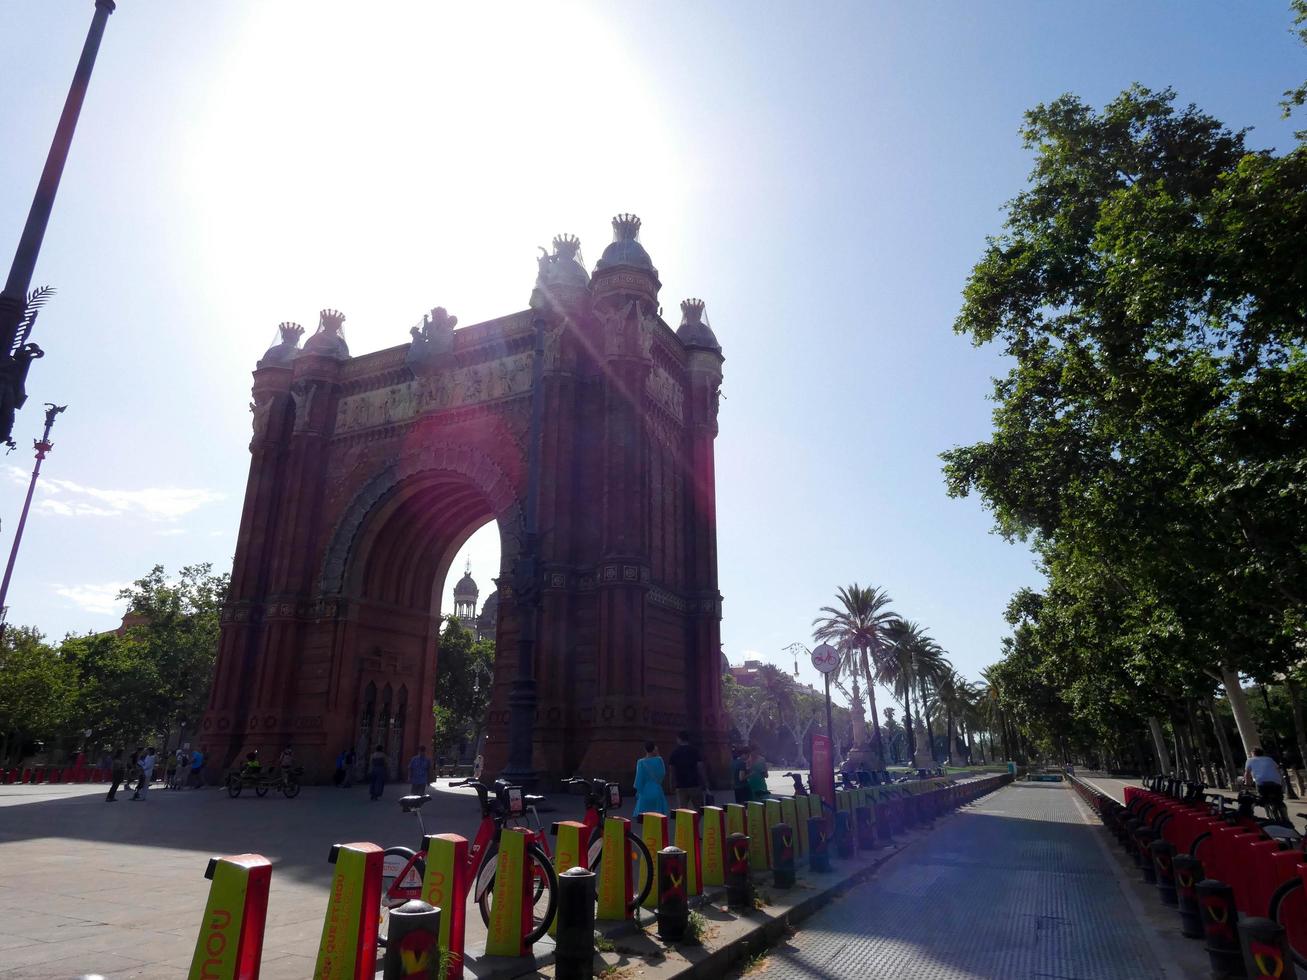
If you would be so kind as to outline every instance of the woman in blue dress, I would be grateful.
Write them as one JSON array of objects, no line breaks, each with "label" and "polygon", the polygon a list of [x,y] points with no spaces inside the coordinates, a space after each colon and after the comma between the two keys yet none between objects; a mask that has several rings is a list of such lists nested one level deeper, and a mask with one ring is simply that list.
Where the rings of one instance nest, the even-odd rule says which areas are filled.
[{"label": "woman in blue dress", "polygon": [[636,795],[634,815],[638,817],[641,813],[650,812],[668,815],[668,805],[663,789],[666,772],[665,763],[658,753],[656,743],[649,741],[645,743],[646,755],[637,761],[634,784]]}]

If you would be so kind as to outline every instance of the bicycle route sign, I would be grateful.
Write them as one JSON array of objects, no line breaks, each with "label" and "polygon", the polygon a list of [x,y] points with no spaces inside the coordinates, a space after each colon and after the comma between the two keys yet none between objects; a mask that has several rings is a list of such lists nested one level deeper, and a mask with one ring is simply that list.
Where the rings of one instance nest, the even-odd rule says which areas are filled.
[{"label": "bicycle route sign", "polygon": [[811,654],[811,662],[818,671],[824,674],[828,674],[834,671],[838,666],[840,657],[837,650],[829,644],[821,644],[814,649]]}]

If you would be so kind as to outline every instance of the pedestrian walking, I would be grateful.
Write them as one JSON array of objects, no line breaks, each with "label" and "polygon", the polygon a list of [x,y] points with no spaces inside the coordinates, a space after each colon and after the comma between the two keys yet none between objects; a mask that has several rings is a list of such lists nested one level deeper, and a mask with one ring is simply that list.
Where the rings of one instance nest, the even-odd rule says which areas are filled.
[{"label": "pedestrian walking", "polygon": [[672,787],[675,793],[678,808],[701,808],[704,804],[704,798],[707,785],[706,767],[699,749],[691,743],[689,733],[681,730],[677,738],[678,744],[669,755],[668,762],[670,768]]},{"label": "pedestrian walking", "polygon": [[352,748],[346,751],[345,766],[345,774],[343,788],[348,788],[352,787],[354,779],[356,766],[356,755]]},{"label": "pedestrian walking", "polygon": [[734,792],[735,802],[742,805],[750,801],[750,792],[748,780],[747,750],[736,746],[732,751],[732,784]]},{"label": "pedestrian walking", "polygon": [[140,769],[139,764],[144,752],[143,747],[139,747],[131,755],[129,763],[126,769],[126,778],[123,788],[125,790],[132,790],[134,785],[139,785],[139,775]]},{"label": "pedestrian walking", "polygon": [[116,793],[125,777],[124,749],[120,747],[115,750],[108,768],[110,773],[111,783],[105,802],[116,802]]},{"label": "pedestrian walking", "polygon": [[175,753],[166,754],[162,763],[162,767],[164,772],[164,783],[165,789],[169,790],[173,789],[176,778],[178,765],[177,754]]},{"label": "pedestrian walking", "polygon": [[750,745],[747,760],[747,777],[750,800],[766,800],[771,796],[766,783],[768,773],[765,759],[755,745]]},{"label": "pedestrian walking", "polygon": [[203,751],[198,747],[191,752],[190,758],[189,785],[193,788],[200,788],[202,784],[202,772],[205,759]]},{"label": "pedestrian walking", "polygon": [[431,762],[427,754],[426,745],[421,745],[414,756],[409,760],[409,775],[412,795],[427,795],[430,781],[430,770]]},{"label": "pedestrian walking", "polygon": [[635,817],[645,812],[668,814],[668,804],[662,787],[666,776],[666,766],[658,752],[656,743],[648,740],[645,744],[645,755],[637,761],[634,784],[636,792],[636,799],[634,811]]},{"label": "pedestrian walking", "polygon": [[484,756],[479,752],[474,759],[473,768],[473,781],[480,781],[484,765]]},{"label": "pedestrian walking", "polygon": [[383,745],[378,744],[370,757],[369,763],[370,781],[370,795],[373,802],[382,798],[388,773],[389,761]]},{"label": "pedestrian walking", "polygon": [[337,755],[333,777],[333,785],[339,788],[343,786],[346,772],[346,764],[347,750],[343,750]]},{"label": "pedestrian walking", "polygon": [[152,779],[157,759],[154,748],[150,746],[139,762],[141,774],[135,793],[132,797],[133,801],[144,801]]}]

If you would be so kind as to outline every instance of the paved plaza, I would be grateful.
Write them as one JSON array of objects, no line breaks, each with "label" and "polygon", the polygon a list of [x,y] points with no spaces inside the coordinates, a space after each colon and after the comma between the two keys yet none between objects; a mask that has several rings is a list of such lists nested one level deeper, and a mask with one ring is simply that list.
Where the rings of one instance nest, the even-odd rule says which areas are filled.
[{"label": "paved plaza", "polygon": [[1099,843],[1104,833],[1064,783],[1016,783],[965,808],[893,860],[877,876],[804,922],[794,937],[770,953],[750,975],[773,980],[796,978],[911,978],[915,980],[969,980],[974,977],[1013,980],[1125,980],[1206,975],[1206,963],[1197,944],[1181,945],[1176,913],[1161,914],[1155,897],[1126,877],[1116,857]]},{"label": "paved plaza", "polygon": [[[366,788],[307,787],[298,799],[229,797],[222,790],[152,791],[147,802],[103,804],[103,786],[0,786],[0,980],[101,974],[107,977],[176,978],[188,968],[208,886],[202,874],[210,855],[256,851],[274,865],[262,976],[267,980],[300,980],[311,975],[332,871],[326,859],[332,842],[364,841],[414,846],[419,832],[415,820],[396,805],[405,788],[393,784],[385,801],[370,803]],[[1089,980],[1175,976],[1176,948],[1192,957],[1201,953],[1183,946],[1170,919],[1101,842],[1103,834],[1064,784],[1015,784],[959,811],[891,860],[877,876],[802,924],[794,938],[771,953],[759,966],[768,977],[1010,978],[1014,980]],[[440,789],[427,809],[427,830],[473,835],[480,815],[471,791]],[[544,821],[580,817],[580,799],[555,795]],[[469,949],[485,941],[478,914],[469,914]],[[774,791],[788,791],[789,780],[772,777]]]},{"label": "paved plaza", "polygon": [[[0,786],[0,978],[72,977],[88,971],[123,978],[178,978],[188,968],[210,883],[203,876],[209,856],[254,851],[272,860],[273,870],[262,974],[263,980],[301,980],[312,975],[332,871],[327,859],[331,843],[359,841],[415,847],[420,835],[415,817],[401,813],[396,801],[408,788],[394,783],[383,801],[370,803],[366,784],[345,790],[307,786],[296,800],[287,800],[273,792],[261,800],[248,791],[233,801],[222,789],[171,791],[152,789],[146,802],[129,802],[131,793],[119,793],[120,803],[104,804],[105,786]],[[480,820],[475,794],[467,790],[441,791],[428,809],[427,830],[473,835]],[[562,819],[580,815],[579,798],[558,797],[558,810],[541,819]],[[469,945],[485,941],[479,914],[469,914]]]}]

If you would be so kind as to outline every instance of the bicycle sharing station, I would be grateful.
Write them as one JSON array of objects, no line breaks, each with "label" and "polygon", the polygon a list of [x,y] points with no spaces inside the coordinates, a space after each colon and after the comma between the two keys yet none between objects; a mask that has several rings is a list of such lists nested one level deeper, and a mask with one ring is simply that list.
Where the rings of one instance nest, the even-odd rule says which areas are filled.
[{"label": "bicycle sharing station", "polygon": [[[1160,776],[1124,789],[1124,802],[1118,802],[1087,781],[1070,774],[1066,779],[1114,836],[1147,884],[1154,886],[1160,903],[1177,910],[1181,935],[1204,941],[1212,977],[1291,978],[1307,967],[1307,856],[1282,802],[1260,800],[1251,794],[1241,794],[1233,808],[1228,798],[1217,793],[1204,794],[1204,785]],[[1257,805],[1266,809],[1265,818],[1256,816]]]},{"label": "bicycle sharing station", "polygon": [[[1000,773],[958,780],[941,777],[838,789],[831,804],[805,791],[796,797],[675,811],[671,817],[647,814],[636,832],[630,820],[607,812],[622,802],[616,785],[602,780],[571,780],[586,795],[585,819],[541,826],[535,804],[542,800],[506,783],[455,782],[476,789],[484,818],[473,841],[456,834],[427,834],[420,812],[430,796],[405,796],[399,803],[420,822],[419,850],[360,842],[336,844],[327,857],[334,869],[317,954],[314,980],[414,979],[459,980],[465,975],[506,980],[550,965],[556,980],[576,980],[595,974],[596,929],[639,954],[651,924],[665,952],[684,952],[692,910],[712,911],[729,941],[687,955],[687,970],[724,967],[870,873],[883,861],[893,837],[1011,782],[1012,774]],[[191,980],[258,980],[273,866],[259,854],[213,858],[205,872],[212,882],[189,973]],[[481,954],[466,949],[467,905],[475,902],[488,929]]]}]

